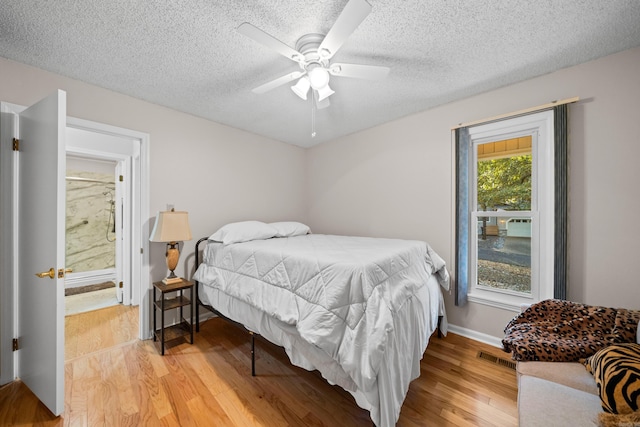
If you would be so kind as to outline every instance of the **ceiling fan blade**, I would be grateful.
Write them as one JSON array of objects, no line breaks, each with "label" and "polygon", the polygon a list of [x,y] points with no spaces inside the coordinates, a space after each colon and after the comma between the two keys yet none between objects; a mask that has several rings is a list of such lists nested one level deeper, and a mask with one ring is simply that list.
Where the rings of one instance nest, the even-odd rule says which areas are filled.
[{"label": "ceiling fan blade", "polygon": [[346,40],[368,15],[373,7],[365,0],[350,0],[347,4],[330,30],[318,48],[318,51],[323,58],[328,59],[334,55]]},{"label": "ceiling fan blade", "polygon": [[382,66],[363,65],[353,64],[335,63],[330,66],[329,70],[330,74],[334,76],[357,78],[371,80],[380,80],[385,78],[390,71],[390,68]]},{"label": "ceiling fan blade", "polygon": [[305,73],[300,71],[296,71],[288,74],[266,83],[253,89],[252,92],[258,94],[262,94],[275,88],[285,84],[302,77]]},{"label": "ceiling fan blade", "polygon": [[296,62],[300,62],[304,61],[304,56],[299,52],[280,41],[272,36],[249,23],[245,22],[238,27],[237,31],[259,43],[274,50],[284,56]]}]

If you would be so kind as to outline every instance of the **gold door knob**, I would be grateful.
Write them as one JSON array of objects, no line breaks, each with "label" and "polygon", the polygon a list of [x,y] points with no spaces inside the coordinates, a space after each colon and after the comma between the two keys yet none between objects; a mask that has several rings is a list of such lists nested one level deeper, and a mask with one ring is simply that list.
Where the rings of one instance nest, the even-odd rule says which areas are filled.
[{"label": "gold door knob", "polygon": [[48,277],[52,279],[54,279],[56,273],[54,268],[50,268],[49,270],[45,272],[37,273],[36,274],[37,277],[42,278]]},{"label": "gold door knob", "polygon": [[59,269],[58,272],[58,278],[62,278],[65,277],[65,273],[71,273],[73,270],[71,268],[68,268],[64,269]]}]

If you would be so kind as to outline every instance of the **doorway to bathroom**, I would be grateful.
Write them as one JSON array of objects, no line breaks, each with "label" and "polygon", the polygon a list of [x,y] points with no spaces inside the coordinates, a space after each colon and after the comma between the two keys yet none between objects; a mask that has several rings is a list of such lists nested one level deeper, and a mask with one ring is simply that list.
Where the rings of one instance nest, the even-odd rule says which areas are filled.
[{"label": "doorway to bathroom", "polygon": [[134,330],[139,338],[147,338],[148,321],[141,319],[147,310],[139,310],[141,302],[145,300],[147,294],[141,290],[148,288],[148,275],[147,248],[148,232],[144,226],[145,214],[148,209],[148,135],[134,131],[74,118],[68,118],[66,130],[66,238],[65,259],[67,268],[74,270],[65,276],[65,311],[67,315],[85,312],[89,315],[99,308],[104,315],[104,306],[135,308]]}]

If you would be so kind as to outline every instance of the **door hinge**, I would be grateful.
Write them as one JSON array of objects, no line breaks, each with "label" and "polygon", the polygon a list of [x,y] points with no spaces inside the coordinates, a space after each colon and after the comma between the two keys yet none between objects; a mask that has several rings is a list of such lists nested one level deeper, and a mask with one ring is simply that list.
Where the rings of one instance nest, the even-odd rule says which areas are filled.
[{"label": "door hinge", "polygon": [[20,349],[19,348],[18,338],[13,338],[12,343],[12,351],[16,351]]},{"label": "door hinge", "polygon": [[119,181],[122,182],[124,181],[123,175],[119,175]]},{"label": "door hinge", "polygon": [[12,150],[15,151],[19,151],[20,140],[16,138],[13,138],[12,145]]},{"label": "door hinge", "polygon": [[144,254],[144,249],[142,248],[140,248],[140,254]]},{"label": "door hinge", "polygon": [[123,283],[121,280],[119,283],[119,288],[123,288]]}]

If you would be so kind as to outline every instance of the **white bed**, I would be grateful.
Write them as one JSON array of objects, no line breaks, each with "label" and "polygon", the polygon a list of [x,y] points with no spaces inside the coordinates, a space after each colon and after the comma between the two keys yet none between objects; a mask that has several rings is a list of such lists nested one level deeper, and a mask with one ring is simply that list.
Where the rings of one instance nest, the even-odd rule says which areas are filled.
[{"label": "white bed", "polygon": [[410,382],[420,375],[420,361],[430,337],[437,327],[440,316],[440,331],[446,333],[447,325],[441,288],[448,289],[449,277],[443,261],[425,242],[402,240],[308,234],[291,237],[266,238],[228,244],[209,240],[203,252],[204,259],[193,278],[198,281],[198,293],[200,301],[275,344],[283,347],[294,365],[310,370],[317,369],[327,381],[340,386],[351,393],[359,406],[369,411],[373,422],[379,427],[389,427],[395,425]]}]

